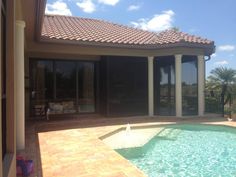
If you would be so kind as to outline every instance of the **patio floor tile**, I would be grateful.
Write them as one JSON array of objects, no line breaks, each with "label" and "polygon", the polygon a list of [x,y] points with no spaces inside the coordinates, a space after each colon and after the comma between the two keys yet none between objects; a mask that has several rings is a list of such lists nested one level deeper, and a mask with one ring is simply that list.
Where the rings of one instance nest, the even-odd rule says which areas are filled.
[{"label": "patio floor tile", "polygon": [[230,122],[220,119],[208,121],[207,119],[195,119],[181,120],[172,118],[161,121],[158,119],[152,119],[142,118],[138,120],[134,120],[130,117],[125,119],[102,119],[74,120],[46,121],[40,121],[27,122],[26,127],[26,146],[25,151],[18,152],[18,154],[22,154],[28,159],[32,159],[34,162],[35,169],[31,177],[76,177],[145,177],[145,174],[127,160],[103,143],[99,138],[104,135],[119,128],[126,126],[127,123],[131,123],[131,126],[136,125],[153,125],[166,124],[180,122],[197,122],[215,124],[221,124],[233,126],[236,126],[236,122]]}]

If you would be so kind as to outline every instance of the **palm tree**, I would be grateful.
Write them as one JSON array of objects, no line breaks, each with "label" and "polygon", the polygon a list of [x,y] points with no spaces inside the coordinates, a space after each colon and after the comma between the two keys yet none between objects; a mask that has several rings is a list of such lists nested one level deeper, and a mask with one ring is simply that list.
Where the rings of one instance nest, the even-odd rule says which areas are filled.
[{"label": "palm tree", "polygon": [[236,70],[234,69],[223,67],[219,67],[214,69],[210,72],[211,74],[208,78],[207,85],[209,90],[209,88],[212,90],[219,90],[221,93],[221,99],[222,107],[224,110],[224,105],[228,103],[229,103],[229,106],[231,106],[231,101],[232,101],[231,97],[235,86],[236,80]]}]

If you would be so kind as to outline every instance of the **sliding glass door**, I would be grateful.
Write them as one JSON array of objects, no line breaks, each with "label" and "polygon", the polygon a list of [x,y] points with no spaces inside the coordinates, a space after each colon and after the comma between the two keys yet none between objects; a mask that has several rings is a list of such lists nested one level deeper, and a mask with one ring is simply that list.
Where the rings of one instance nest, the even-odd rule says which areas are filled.
[{"label": "sliding glass door", "polygon": [[95,66],[94,62],[73,61],[57,60],[51,60],[31,59],[30,65],[31,71],[30,77],[31,95],[31,116],[43,116],[48,108],[52,113],[90,113],[95,112],[95,71]]},{"label": "sliding glass door", "polygon": [[53,67],[53,63],[52,61],[44,60],[33,60],[30,64],[30,85],[31,89],[30,90],[30,114],[36,116],[44,116],[47,102],[53,100],[54,92],[54,86],[53,82],[54,78]]},{"label": "sliding glass door", "polygon": [[82,113],[85,112],[94,112],[95,110],[95,100],[94,79],[94,63],[88,62],[78,62],[78,83],[77,81],[78,87],[78,111]]},{"label": "sliding glass door", "polygon": [[58,62],[55,62],[56,77],[55,81],[56,89],[56,97],[59,101],[61,99],[64,100],[69,100],[73,99],[74,102],[76,99],[76,62],[61,61],[57,61]]},{"label": "sliding glass door", "polygon": [[155,113],[156,115],[169,116],[174,116],[175,114],[175,60],[174,56],[164,56],[162,57],[157,57],[155,58],[154,69],[154,73],[155,73],[154,78],[155,92],[154,90],[155,96]]},{"label": "sliding glass door", "polygon": [[107,70],[105,78],[107,77],[106,83],[105,83],[107,90],[101,97],[107,97],[105,103],[107,107],[107,112],[108,116],[130,116],[143,115],[147,115],[148,111],[148,100],[147,73],[148,75],[147,68],[148,70],[147,63],[147,59],[142,57],[113,56],[109,56],[109,57],[103,59],[105,59],[107,63]]},{"label": "sliding glass door", "polygon": [[183,115],[197,115],[198,113],[198,78],[197,73],[198,69],[197,62],[197,57],[195,56],[183,56],[182,61],[182,109]]}]

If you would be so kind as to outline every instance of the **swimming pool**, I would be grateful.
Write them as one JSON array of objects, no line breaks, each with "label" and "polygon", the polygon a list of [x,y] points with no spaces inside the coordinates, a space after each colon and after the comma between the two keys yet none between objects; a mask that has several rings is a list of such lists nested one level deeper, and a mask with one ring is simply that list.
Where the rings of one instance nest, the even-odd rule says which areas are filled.
[{"label": "swimming pool", "polygon": [[119,153],[135,165],[150,177],[173,176],[197,176],[210,177],[215,176],[236,177],[236,128],[224,126],[203,125],[197,124],[192,125],[190,124],[184,124],[180,125],[169,125],[164,127],[158,134],[142,147],[122,149],[115,149]]}]

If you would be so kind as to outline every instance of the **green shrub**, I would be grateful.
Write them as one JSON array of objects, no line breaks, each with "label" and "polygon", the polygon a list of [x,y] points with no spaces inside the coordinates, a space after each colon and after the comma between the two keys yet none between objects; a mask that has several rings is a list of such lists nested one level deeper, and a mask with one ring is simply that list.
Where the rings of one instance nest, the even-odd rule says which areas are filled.
[{"label": "green shrub", "polygon": [[216,97],[206,97],[205,100],[205,109],[207,113],[218,113],[216,114],[222,113],[222,109],[220,99],[219,99]]}]

